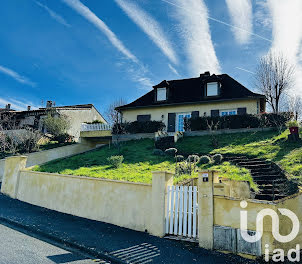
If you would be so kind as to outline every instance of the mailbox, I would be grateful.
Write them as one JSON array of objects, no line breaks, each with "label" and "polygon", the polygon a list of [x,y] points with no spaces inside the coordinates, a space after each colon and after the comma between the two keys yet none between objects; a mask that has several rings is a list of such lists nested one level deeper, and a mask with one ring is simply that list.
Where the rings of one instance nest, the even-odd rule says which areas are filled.
[{"label": "mailbox", "polygon": [[203,182],[208,182],[209,181],[209,177],[208,173],[204,173],[202,174]]}]

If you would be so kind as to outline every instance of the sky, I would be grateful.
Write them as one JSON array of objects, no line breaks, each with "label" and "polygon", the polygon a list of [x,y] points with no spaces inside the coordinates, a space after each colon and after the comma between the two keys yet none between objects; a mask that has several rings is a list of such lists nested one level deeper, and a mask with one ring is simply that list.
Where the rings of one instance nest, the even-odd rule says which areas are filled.
[{"label": "sky", "polygon": [[197,77],[206,70],[216,74],[227,73],[250,89],[254,90],[254,73],[259,59],[271,50],[283,52],[295,66],[297,74],[295,89],[297,94],[302,94],[302,0],[127,0],[11,0],[1,2],[0,15],[0,108],[11,102],[13,109],[21,110],[30,105],[34,108],[43,107],[48,99],[54,101],[57,106],[92,103],[104,114],[110,103],[120,98],[130,102],[149,91],[160,81]]}]

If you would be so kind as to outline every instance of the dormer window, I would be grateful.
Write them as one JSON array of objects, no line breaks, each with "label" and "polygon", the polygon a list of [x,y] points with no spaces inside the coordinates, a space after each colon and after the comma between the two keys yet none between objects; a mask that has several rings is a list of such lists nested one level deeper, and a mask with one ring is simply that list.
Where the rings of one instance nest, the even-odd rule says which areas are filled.
[{"label": "dormer window", "polygon": [[163,101],[167,100],[167,92],[166,88],[157,88],[157,101]]},{"label": "dormer window", "polygon": [[207,83],[206,88],[206,96],[209,97],[214,96],[218,96],[219,94],[219,83],[217,82],[209,82],[211,83]]}]

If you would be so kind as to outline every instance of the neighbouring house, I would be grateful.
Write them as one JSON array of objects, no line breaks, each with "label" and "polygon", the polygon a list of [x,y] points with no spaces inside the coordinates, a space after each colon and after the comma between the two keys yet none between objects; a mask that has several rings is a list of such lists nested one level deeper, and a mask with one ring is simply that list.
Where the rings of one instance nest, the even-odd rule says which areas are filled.
[{"label": "neighbouring house", "polygon": [[[79,139],[81,127],[82,123],[86,123],[92,122],[97,120],[102,123],[107,124],[107,122],[104,118],[94,106],[93,104],[87,104],[64,106],[54,106],[52,101],[47,101],[47,104],[45,108],[33,109],[33,111],[29,105],[26,111],[13,111],[15,123],[15,128],[20,128],[31,127],[47,134],[47,132],[44,126],[43,121],[50,113],[55,116],[63,115],[67,117],[70,122],[70,127],[67,133],[73,136],[76,141]],[[8,112],[8,109],[6,108],[1,115]]]},{"label": "neighbouring house", "polygon": [[153,90],[129,104],[115,108],[122,113],[123,122],[143,121],[147,121],[151,120],[164,122],[168,132],[184,131],[184,118],[192,118],[200,116],[221,116],[230,115],[259,114],[265,112],[266,108],[266,96],[255,93],[249,90],[233,78],[226,74],[217,75],[206,72],[199,77],[179,80],[163,81],[157,85],[153,86]]}]

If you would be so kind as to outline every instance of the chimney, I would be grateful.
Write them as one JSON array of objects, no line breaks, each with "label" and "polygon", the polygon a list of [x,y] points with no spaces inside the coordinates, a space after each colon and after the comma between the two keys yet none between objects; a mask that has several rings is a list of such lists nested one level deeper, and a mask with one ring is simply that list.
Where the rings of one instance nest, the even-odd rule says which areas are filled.
[{"label": "chimney", "polygon": [[11,104],[7,104],[6,106],[6,110],[10,110],[11,108]]},{"label": "chimney", "polygon": [[30,111],[31,110],[31,106],[27,106],[27,111]]},{"label": "chimney", "polygon": [[52,106],[52,101],[47,101],[46,108],[51,108]]},{"label": "chimney", "polygon": [[207,71],[202,74],[200,74],[200,77],[209,77],[210,76],[210,72],[208,71]]}]

